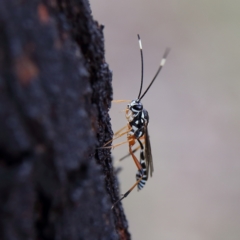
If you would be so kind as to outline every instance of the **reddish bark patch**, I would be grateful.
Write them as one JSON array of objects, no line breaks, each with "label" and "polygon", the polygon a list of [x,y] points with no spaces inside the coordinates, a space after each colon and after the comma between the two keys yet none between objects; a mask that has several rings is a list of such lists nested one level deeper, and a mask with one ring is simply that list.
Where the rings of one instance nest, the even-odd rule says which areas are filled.
[{"label": "reddish bark patch", "polygon": [[21,56],[17,58],[15,64],[15,68],[17,76],[20,81],[21,84],[25,86],[29,84],[35,77],[37,77],[39,70],[37,67],[28,56]]},{"label": "reddish bark patch", "polygon": [[49,21],[49,14],[47,9],[45,5],[41,4],[40,5],[39,3],[38,8],[37,10],[40,21],[44,24],[47,24]]}]

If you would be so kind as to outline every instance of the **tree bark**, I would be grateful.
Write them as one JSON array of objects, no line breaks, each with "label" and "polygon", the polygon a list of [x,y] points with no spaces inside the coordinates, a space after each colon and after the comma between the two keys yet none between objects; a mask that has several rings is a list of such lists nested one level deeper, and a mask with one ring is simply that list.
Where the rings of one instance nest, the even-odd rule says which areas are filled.
[{"label": "tree bark", "polygon": [[118,183],[113,170],[110,149],[97,149],[113,137],[108,111],[111,105],[112,95],[112,76],[104,57],[104,46],[103,27],[93,20],[88,0],[53,0],[49,1],[31,0],[1,0],[0,5],[0,239],[18,240],[36,239],[41,240],[64,239],[72,240],[93,239],[130,239],[127,222],[120,202],[112,212],[111,206],[118,198]]}]

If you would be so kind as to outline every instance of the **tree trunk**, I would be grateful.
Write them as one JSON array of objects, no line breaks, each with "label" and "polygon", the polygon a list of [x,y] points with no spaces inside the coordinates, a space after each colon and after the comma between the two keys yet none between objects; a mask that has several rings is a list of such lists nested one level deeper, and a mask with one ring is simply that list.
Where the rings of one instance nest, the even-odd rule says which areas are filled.
[{"label": "tree trunk", "polygon": [[40,240],[65,239],[69,240],[122,239],[129,239],[128,225],[120,202],[112,212],[111,206],[118,198],[118,183],[115,177],[109,149],[97,149],[113,137],[108,112],[111,105],[112,95],[112,88],[111,84],[112,76],[104,57],[104,48],[103,27],[93,20],[88,0],[54,0],[50,1],[30,0],[1,0],[0,5],[0,239],[19,240],[36,239]]}]

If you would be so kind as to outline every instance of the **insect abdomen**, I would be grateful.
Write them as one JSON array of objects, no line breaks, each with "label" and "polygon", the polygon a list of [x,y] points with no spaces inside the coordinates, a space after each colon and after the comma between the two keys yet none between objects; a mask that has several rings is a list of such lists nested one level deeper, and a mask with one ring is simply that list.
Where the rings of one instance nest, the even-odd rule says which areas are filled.
[{"label": "insect abdomen", "polygon": [[137,182],[142,176],[142,178],[138,184],[138,190],[140,190],[145,186],[147,179],[147,171],[146,162],[144,157],[144,153],[143,150],[141,150],[140,155],[140,162],[142,169],[142,171],[139,170],[136,175]]}]

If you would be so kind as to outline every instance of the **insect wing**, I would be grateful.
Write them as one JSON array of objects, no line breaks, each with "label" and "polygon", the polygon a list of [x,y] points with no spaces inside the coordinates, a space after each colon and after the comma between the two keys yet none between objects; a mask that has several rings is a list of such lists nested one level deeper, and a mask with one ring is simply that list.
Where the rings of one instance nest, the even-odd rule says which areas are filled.
[{"label": "insect wing", "polygon": [[147,167],[147,178],[149,174],[150,171],[150,175],[152,178],[152,174],[154,170],[153,165],[152,155],[151,151],[151,147],[150,138],[148,133],[148,129],[146,125],[145,132],[145,155]]}]

